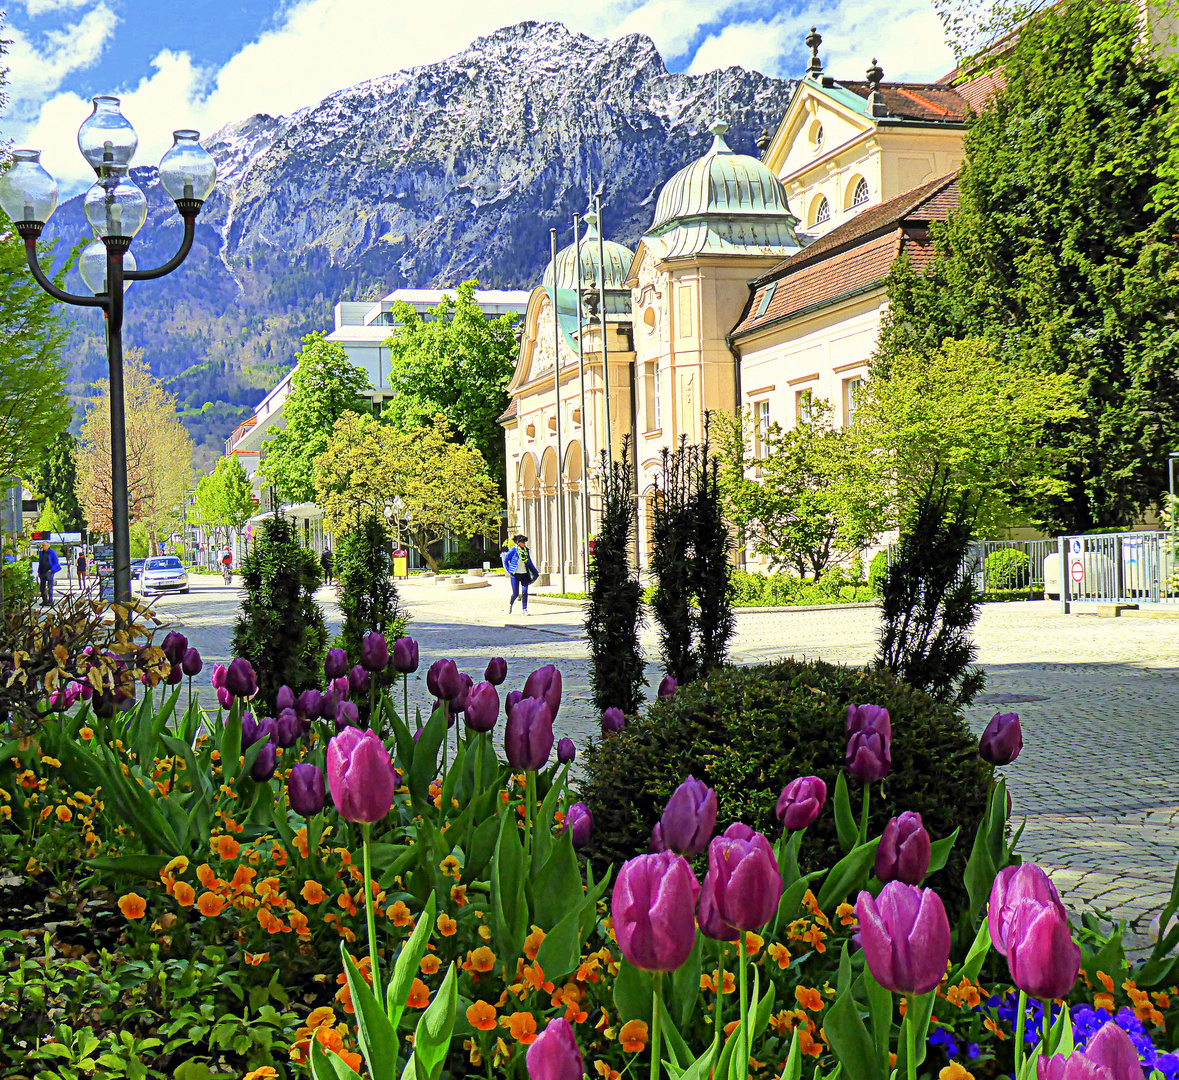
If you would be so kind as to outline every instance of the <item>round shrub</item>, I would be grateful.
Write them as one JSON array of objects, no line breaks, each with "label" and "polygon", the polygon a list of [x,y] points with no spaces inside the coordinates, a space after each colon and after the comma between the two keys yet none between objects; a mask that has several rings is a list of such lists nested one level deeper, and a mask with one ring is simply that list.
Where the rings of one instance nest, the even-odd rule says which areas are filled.
[{"label": "round shrub", "polygon": [[[918,811],[934,841],[962,828],[948,864],[932,880],[949,903],[965,896],[961,880],[976,828],[985,808],[990,770],[977,756],[977,741],[961,714],[898,681],[887,672],[791,659],[765,665],[724,668],[651,705],[643,717],[629,718],[624,732],[589,744],[581,795],[593,813],[596,831],[590,854],[599,866],[620,862],[648,849],[651,831],[672,791],[690,774],[714,787],[719,798],[718,833],[734,821],[742,821],[776,839],[781,832],[773,810],[782,787],[798,775],[817,775],[828,784],[829,804],[805,835],[801,859],[804,870],[828,868],[840,857],[831,799],[846,750],[845,730],[848,704],[870,703],[888,707],[893,723],[892,770],[881,788],[874,784],[870,801],[870,835],[879,835],[890,818],[906,810]],[[863,786],[850,780],[851,807],[858,820]]]},{"label": "round shrub", "polygon": [[882,596],[883,580],[888,568],[888,558],[887,551],[881,549],[873,558],[870,564],[868,578],[868,583],[873,596]]},{"label": "round shrub", "polygon": [[993,551],[987,555],[984,564],[984,574],[987,591],[1011,590],[1026,588],[1030,569],[1030,556],[1020,549],[1006,548]]}]

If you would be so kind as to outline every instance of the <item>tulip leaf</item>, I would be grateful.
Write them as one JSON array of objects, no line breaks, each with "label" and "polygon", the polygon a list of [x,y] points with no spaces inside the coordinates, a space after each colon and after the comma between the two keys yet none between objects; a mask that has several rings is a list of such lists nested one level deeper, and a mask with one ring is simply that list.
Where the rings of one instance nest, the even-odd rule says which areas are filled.
[{"label": "tulip leaf", "polygon": [[505,807],[499,817],[500,828],[492,863],[491,881],[492,925],[497,951],[504,962],[509,963],[521,955],[528,928],[528,907],[524,889],[526,872],[524,851],[513,811]]},{"label": "tulip leaf", "polygon": [[799,1037],[800,1029],[797,1025],[793,1033],[790,1049],[779,1080],[801,1080],[801,1053]]},{"label": "tulip leaf", "polygon": [[721,1046],[718,1032],[714,1035],[714,1039],[708,1049],[676,1076],[676,1080],[705,1080],[714,1074],[714,1068]]},{"label": "tulip leaf", "polygon": [[547,980],[555,982],[576,969],[580,963],[582,938],[580,927],[582,912],[579,906],[568,911],[545,936],[537,953],[536,962],[543,971]]},{"label": "tulip leaf", "polygon": [[661,1000],[661,1022],[664,1045],[671,1056],[671,1060],[677,1068],[682,1069],[692,1058],[690,1049],[680,1033],[677,1026],[668,1010],[666,1000]]},{"label": "tulip leaf", "polygon": [[[718,1065],[715,1077],[720,1078],[727,1077],[731,1080],[747,1080],[749,1073],[748,1062],[744,1059],[746,1046],[745,1037],[746,1026],[749,1022],[747,1017],[745,1023],[738,1023],[725,1047]],[[759,968],[753,967],[753,976],[751,999],[754,1003],[759,1000]],[[749,1039],[750,1047],[753,1041]]]},{"label": "tulip leaf", "polygon": [[973,847],[964,872],[964,883],[967,888],[971,918],[976,917],[988,897],[997,872],[987,841],[987,821],[985,817],[979,824],[975,837]]},{"label": "tulip leaf", "polygon": [[160,872],[171,859],[171,855],[163,854],[161,855],[131,855],[95,858],[86,861],[87,866],[96,870],[127,875],[152,881],[158,884],[160,880]]},{"label": "tulip leaf", "polygon": [[1071,1054],[1075,1048],[1075,1044],[1069,1008],[1062,1008],[1058,1013],[1050,1028],[1047,1052],[1050,1056],[1060,1054],[1067,1056]]},{"label": "tulip leaf", "polygon": [[820,910],[827,911],[833,905],[842,901],[852,892],[863,888],[874,862],[876,850],[880,841],[878,837],[854,848],[829,871],[820,890],[817,900]]},{"label": "tulip leaf", "polygon": [[310,1057],[311,1069],[314,1080],[362,1080],[359,1076],[343,1059],[333,1052],[327,1051],[317,1039],[312,1039]]},{"label": "tulip leaf", "polygon": [[935,1003],[936,991],[930,993],[906,998],[906,1013],[897,1047],[897,1064],[898,1075],[906,1075],[907,1067],[907,1046],[904,1025],[911,1025],[913,1032],[915,1065],[920,1066],[926,1058],[928,1046],[927,1039],[930,1020]]},{"label": "tulip leaf", "polygon": [[649,1023],[652,1015],[654,990],[652,975],[633,966],[630,962],[624,958],[620,961],[618,974],[615,978],[614,989],[614,1002],[619,1014],[620,1021],[625,1022],[632,1019],[639,1019]]},{"label": "tulip leaf", "polygon": [[961,967],[954,971],[950,978],[951,984],[956,984],[964,977],[973,982],[977,979],[980,971],[992,944],[989,929],[988,921],[984,918],[981,922],[973,942]]},{"label": "tulip leaf", "polygon": [[991,857],[997,871],[1003,867],[1005,851],[1005,837],[1008,818],[1007,813],[1007,792],[1005,779],[1001,776],[996,782],[989,801],[987,821],[988,829],[988,844]]},{"label": "tulip leaf", "polygon": [[444,702],[434,710],[426,724],[421,730],[414,752],[412,764],[408,768],[407,781],[413,801],[420,806],[433,807],[429,795],[429,788],[438,771],[438,752],[448,732],[447,719],[447,704]]},{"label": "tulip leaf", "polygon": [[859,838],[859,826],[852,811],[846,774],[842,769],[837,776],[833,804],[838,839],[841,849],[845,854],[851,852],[857,845]]},{"label": "tulip leaf", "polygon": [[767,984],[766,992],[757,1003],[753,1018],[752,1039],[758,1038],[767,1027],[776,997],[776,988],[772,981]]},{"label": "tulip leaf", "polygon": [[887,1059],[889,1052],[889,1041],[893,1025],[893,995],[876,981],[866,963],[863,974],[863,983],[869,1008],[872,1034],[877,1053],[882,1061]]},{"label": "tulip leaf", "polygon": [[566,765],[557,781],[552,783],[537,811],[532,827],[532,840],[533,848],[530,874],[535,880],[547,862],[553,841],[552,830],[555,813],[568,770]]},{"label": "tulip leaf", "polygon": [[[889,1071],[863,1021],[852,993],[849,988],[841,994],[825,1015],[823,1027],[826,1040],[842,1067],[842,1075],[848,1080],[887,1080]],[[898,1075],[906,1075],[901,1070]]]},{"label": "tulip leaf", "polygon": [[391,702],[388,693],[383,692],[381,696],[384,716],[388,718],[395,740],[397,756],[401,763],[403,769],[408,770],[413,761],[415,746],[408,724],[408,717],[403,720],[398,714]]},{"label": "tulip leaf", "polygon": [[952,834],[931,844],[930,862],[927,874],[931,874],[943,868],[948,860],[951,851],[960,831],[960,827],[956,827]]},{"label": "tulip leaf", "polygon": [[805,829],[800,829],[793,832],[784,846],[780,868],[782,879],[782,887],[784,892],[797,882],[800,876],[800,870],[798,856]]},{"label": "tulip leaf", "polygon": [[220,749],[223,781],[228,785],[232,785],[233,781],[237,774],[239,758],[242,752],[241,747],[242,726],[240,716],[236,709],[231,709],[229,718],[225,724],[222,734]]},{"label": "tulip leaf", "polygon": [[499,817],[491,816],[482,822],[474,831],[469,850],[466,854],[466,861],[464,865],[464,876],[470,879],[480,878],[491,859],[496,846],[500,825]]},{"label": "tulip leaf", "polygon": [[783,892],[775,919],[775,927],[780,926],[785,922],[791,921],[799,907],[812,879],[820,875],[821,871],[809,873],[796,881]]},{"label": "tulip leaf", "polygon": [[532,922],[548,932],[569,913],[580,912],[584,899],[581,870],[568,831],[554,840],[549,858],[532,884],[535,901],[532,911]]},{"label": "tulip leaf", "polygon": [[458,740],[458,747],[455,757],[448,763],[442,778],[441,789],[441,806],[444,814],[449,814],[452,808],[452,801],[456,787],[463,772],[464,767],[465,751],[462,740]]},{"label": "tulip leaf", "polygon": [[387,1014],[391,1025],[396,1031],[404,1011],[433,927],[436,908],[435,896],[431,894],[419,916],[412,934],[402,947],[394,968],[387,990]]},{"label": "tulip leaf", "polygon": [[[457,1012],[457,991],[456,964],[451,964],[443,982],[419,1021],[415,1032],[413,1056],[416,1060],[418,1080],[435,1080],[440,1075],[449,1050]],[[373,1073],[373,1080],[377,1080],[377,1076]]]},{"label": "tulip leaf", "polygon": [[[396,1080],[396,1062],[398,1051],[398,1041],[395,1027],[382,1007],[376,995],[366,982],[342,940],[340,947],[347,982],[355,1014],[357,1035],[372,1080]],[[372,972],[374,986],[379,986],[380,973]]]},{"label": "tulip leaf", "polygon": [[690,1024],[700,993],[700,981],[704,936],[697,930],[695,945],[687,960],[672,975],[670,981],[670,998],[673,1015],[679,1027],[686,1028]]}]

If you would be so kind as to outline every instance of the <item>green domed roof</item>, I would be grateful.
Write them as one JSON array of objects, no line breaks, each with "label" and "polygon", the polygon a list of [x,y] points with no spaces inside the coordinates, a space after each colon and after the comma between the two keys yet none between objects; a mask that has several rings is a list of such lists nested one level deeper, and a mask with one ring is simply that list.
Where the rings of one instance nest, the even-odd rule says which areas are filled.
[{"label": "green domed roof", "polygon": [[[596,214],[591,210],[585,214],[583,219],[588,229],[581,238],[580,252],[582,287],[586,288],[591,281],[598,283],[600,275],[599,240]],[[622,289],[635,254],[623,245],[605,239],[603,243],[606,271],[605,288],[610,289]],[[577,289],[577,256],[572,243],[557,253],[558,289]],[[544,272],[541,286],[551,290],[553,282],[553,262],[551,259]]]},{"label": "green domed roof", "polygon": [[673,175],[660,192],[650,233],[657,233],[670,222],[707,215],[773,216],[780,217],[790,215],[785,187],[775,174],[756,158],[734,153],[722,137],[729,126],[718,119],[708,128],[714,135],[713,143],[705,155]]}]

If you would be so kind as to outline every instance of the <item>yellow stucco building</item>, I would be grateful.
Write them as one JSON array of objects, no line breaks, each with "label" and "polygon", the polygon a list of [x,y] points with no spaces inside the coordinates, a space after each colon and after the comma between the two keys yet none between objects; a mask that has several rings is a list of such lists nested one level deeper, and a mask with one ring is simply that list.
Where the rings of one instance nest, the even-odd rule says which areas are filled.
[{"label": "yellow stucco building", "polygon": [[593,536],[596,482],[606,429],[600,302],[585,303],[587,286],[600,280],[604,254],[606,348],[612,450],[617,457],[627,436],[637,465],[640,570],[647,566],[650,503],[665,447],[701,440],[706,412],[749,408],[757,427],[794,424],[806,392],[831,400],[841,423],[851,423],[886,301],[882,280],[902,252],[920,266],[930,253],[928,227],[955,207],[966,117],[990,90],[989,79],[964,85],[888,83],[874,60],[864,81],[835,80],[822,71],[819,35],[812,30],[807,76],[800,80],[776,133],[763,133],[761,159],[735,153],[724,140],[726,125],[717,120],[702,156],[671,177],[660,192],[651,225],[634,251],[599,240],[593,219],[578,255],[572,245],[559,253],[530,297],[509,407],[501,419],[506,437],[510,528],[528,534],[541,571],[579,573],[584,565],[586,530]]}]

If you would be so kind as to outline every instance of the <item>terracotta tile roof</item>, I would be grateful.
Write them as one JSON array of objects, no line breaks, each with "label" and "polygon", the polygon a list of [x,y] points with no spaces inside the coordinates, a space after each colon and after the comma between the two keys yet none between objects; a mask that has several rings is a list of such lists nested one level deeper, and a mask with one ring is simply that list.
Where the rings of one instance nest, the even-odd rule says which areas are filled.
[{"label": "terracotta tile roof", "polygon": [[750,300],[732,335],[735,339],[822,304],[879,285],[902,250],[909,254],[917,270],[923,269],[935,255],[927,230],[928,222],[944,220],[959,201],[956,173],[930,182],[878,206],[868,208],[752,283]]},{"label": "terracotta tile roof", "polygon": [[[891,117],[900,119],[957,123],[964,122],[969,108],[968,101],[955,87],[938,83],[895,83],[881,82],[880,89]],[[837,84],[867,101],[872,87],[866,82],[837,80]]]},{"label": "terracotta tile roof", "polygon": [[968,103],[974,112],[981,112],[987,98],[1002,91],[1005,85],[1005,75],[1002,69],[995,68],[954,87]]},{"label": "terracotta tile roof", "polygon": [[518,399],[513,398],[507,408],[498,418],[498,422],[503,423],[516,417],[518,413]]}]

